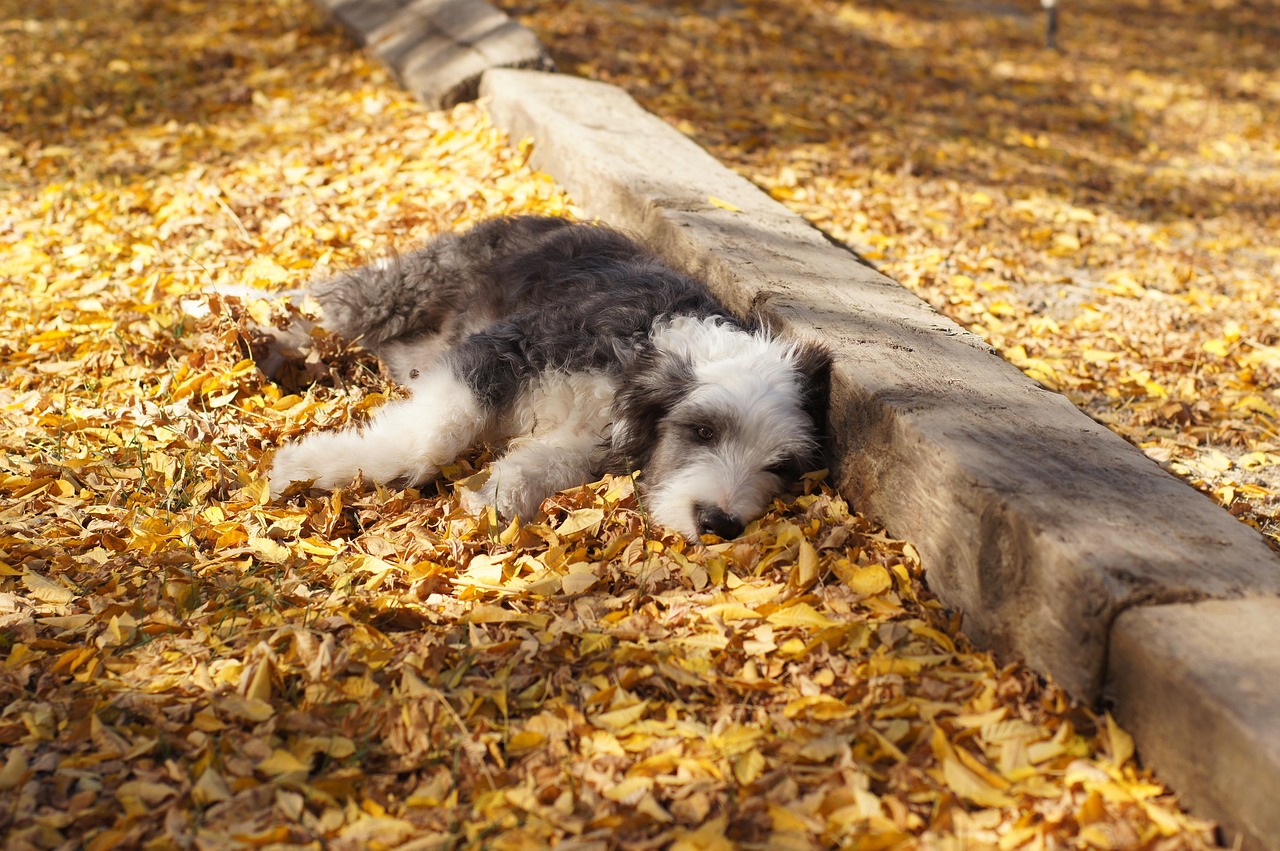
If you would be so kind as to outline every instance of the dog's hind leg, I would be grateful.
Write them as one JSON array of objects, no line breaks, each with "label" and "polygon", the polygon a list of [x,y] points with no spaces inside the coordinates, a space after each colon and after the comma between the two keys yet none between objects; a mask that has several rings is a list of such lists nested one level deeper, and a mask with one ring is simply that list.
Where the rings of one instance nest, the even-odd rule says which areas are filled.
[{"label": "dog's hind leg", "polygon": [[441,466],[455,460],[462,452],[476,443],[489,425],[489,414],[468,385],[458,378],[445,362],[418,376],[411,384],[412,398],[387,404],[363,428],[313,434],[278,450],[269,474],[272,495],[279,495],[293,482],[311,481],[315,487],[329,489],[350,483],[359,474],[377,483],[403,482],[414,485],[435,478]]}]

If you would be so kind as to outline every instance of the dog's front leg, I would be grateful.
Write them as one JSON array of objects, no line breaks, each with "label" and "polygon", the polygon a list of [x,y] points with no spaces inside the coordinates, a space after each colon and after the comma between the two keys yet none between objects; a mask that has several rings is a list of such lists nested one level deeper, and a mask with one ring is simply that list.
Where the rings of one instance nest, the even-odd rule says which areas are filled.
[{"label": "dog's front leg", "polygon": [[504,519],[518,517],[525,521],[532,520],[545,498],[560,490],[583,484],[594,479],[592,457],[600,442],[598,437],[560,433],[547,439],[529,440],[511,448],[508,453],[490,466],[488,478],[479,490],[459,489],[461,502],[465,509],[474,513],[492,504]]},{"label": "dog's front leg", "polygon": [[492,504],[504,518],[520,517],[524,521],[532,520],[544,499],[558,491],[592,481],[601,465],[604,441],[611,419],[611,403],[614,393],[613,381],[607,376],[589,373],[569,374],[552,371],[543,375],[515,408],[514,419],[527,425],[525,434],[511,441],[505,454],[491,465],[488,479],[479,490],[459,489],[463,507],[474,512]]},{"label": "dog's front leg", "polygon": [[378,483],[404,482],[415,485],[435,477],[441,466],[451,462],[476,442],[487,426],[485,410],[467,384],[456,377],[447,362],[423,373],[411,384],[412,398],[386,404],[365,427],[313,434],[278,450],[269,473],[272,495],[279,495],[293,482],[310,481],[316,487],[330,489],[351,483],[358,474]]}]

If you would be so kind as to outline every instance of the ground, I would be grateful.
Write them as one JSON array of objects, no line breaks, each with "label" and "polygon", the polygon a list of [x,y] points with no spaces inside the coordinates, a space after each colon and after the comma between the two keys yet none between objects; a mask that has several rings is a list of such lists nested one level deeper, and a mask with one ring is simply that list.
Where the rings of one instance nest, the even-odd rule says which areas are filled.
[{"label": "ground", "polygon": [[1181,812],[1171,794],[1136,765],[1129,735],[1023,667],[975,649],[925,587],[918,554],[856,515],[814,475],[737,541],[693,546],[649,524],[630,478],[599,481],[550,499],[534,523],[505,525],[460,511],[451,482],[475,471],[485,455],[462,459],[443,483],[417,491],[363,486],[272,502],[264,475],[275,447],[299,431],[357,421],[395,391],[360,350],[331,339],[279,384],[257,370],[245,323],[266,305],[197,294],[223,284],[283,287],[499,212],[576,213],[570,198],[525,165],[527,145],[502,139],[475,105],[432,114],[417,106],[301,0],[29,2],[0,7],[0,158],[0,423],[0,831],[6,848],[335,847],[645,848],[809,847],[1198,848],[1211,843],[1211,827]]}]

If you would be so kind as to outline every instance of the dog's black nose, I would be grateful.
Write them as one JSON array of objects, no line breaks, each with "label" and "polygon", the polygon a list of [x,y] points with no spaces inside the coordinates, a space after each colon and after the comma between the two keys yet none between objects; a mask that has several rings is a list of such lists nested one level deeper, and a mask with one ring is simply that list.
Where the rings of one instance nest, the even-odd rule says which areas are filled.
[{"label": "dog's black nose", "polygon": [[740,519],[732,516],[714,506],[698,506],[696,518],[700,534],[714,534],[725,540],[733,539],[742,533],[744,526]]}]

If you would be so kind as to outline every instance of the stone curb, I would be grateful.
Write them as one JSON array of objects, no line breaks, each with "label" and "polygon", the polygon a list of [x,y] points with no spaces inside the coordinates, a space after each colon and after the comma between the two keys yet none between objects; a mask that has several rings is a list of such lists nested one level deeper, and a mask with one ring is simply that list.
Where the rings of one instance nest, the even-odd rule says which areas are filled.
[{"label": "stone curb", "polygon": [[[704,278],[733,310],[758,313],[778,328],[827,343],[835,354],[830,403],[836,486],[856,507],[920,549],[931,587],[946,604],[963,612],[966,632],[988,647],[1024,659],[1087,702],[1106,696],[1135,736],[1142,756],[1185,798],[1252,847],[1280,849],[1280,828],[1270,803],[1280,799],[1280,581],[1280,560],[1256,534],[1103,427],[996,356],[990,347],[863,263],[611,85],[537,72],[492,69],[479,86],[495,122],[515,139],[534,138],[533,164],[555,177],[590,215],[636,232],[678,265]],[[396,34],[381,12],[346,17],[345,21],[377,20],[370,30],[397,44],[436,39],[443,28],[422,27],[429,35]],[[442,86],[420,62],[413,77],[380,54],[416,95],[431,105]],[[386,9],[386,0],[337,0],[347,8]]]},{"label": "stone curb", "polygon": [[1239,835],[1244,848],[1278,848],[1280,836],[1280,660],[1280,600],[1273,598],[1134,608],[1119,616],[1112,631],[1109,693],[1115,699],[1119,720],[1134,735],[1144,759],[1177,789],[1187,805],[1228,825],[1227,846]]},{"label": "stone curb", "polygon": [[392,71],[403,86],[431,108],[447,108],[476,98],[482,74],[493,67],[551,69],[553,64],[535,35],[484,0],[316,0],[318,5],[346,28],[362,45]]}]

